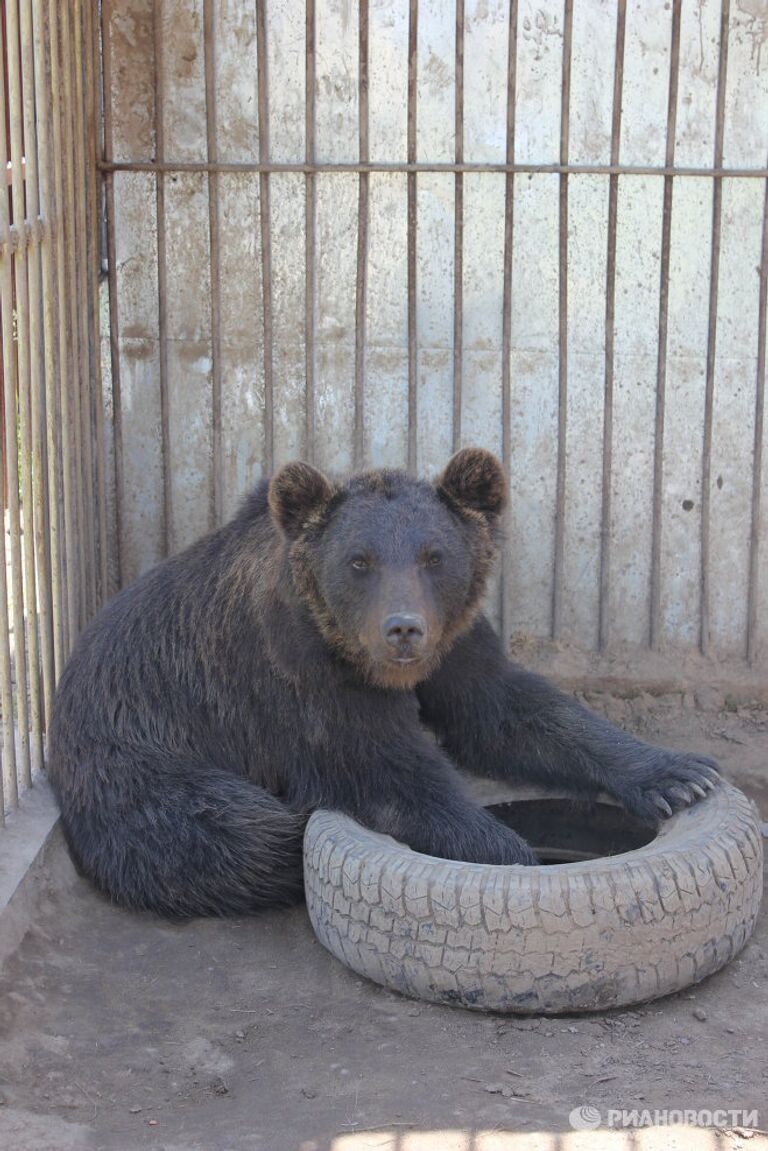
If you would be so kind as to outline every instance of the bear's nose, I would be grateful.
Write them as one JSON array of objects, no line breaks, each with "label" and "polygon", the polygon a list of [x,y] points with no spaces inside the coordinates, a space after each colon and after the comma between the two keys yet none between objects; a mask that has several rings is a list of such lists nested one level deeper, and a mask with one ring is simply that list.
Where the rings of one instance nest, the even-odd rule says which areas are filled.
[{"label": "bear's nose", "polygon": [[421,645],[426,633],[426,622],[423,616],[416,614],[395,614],[387,617],[382,624],[382,634],[388,645],[396,649],[408,646],[415,648]]}]

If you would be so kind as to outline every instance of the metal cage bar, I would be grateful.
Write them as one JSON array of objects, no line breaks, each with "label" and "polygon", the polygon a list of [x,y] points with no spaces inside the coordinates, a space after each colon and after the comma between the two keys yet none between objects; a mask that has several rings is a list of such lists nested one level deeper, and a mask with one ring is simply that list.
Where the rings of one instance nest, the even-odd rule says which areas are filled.
[{"label": "metal cage bar", "polygon": [[158,0],[153,6],[154,80],[155,149],[159,165],[155,176],[156,188],[157,266],[159,365],[159,388],[161,419],[161,446],[163,493],[162,531],[165,556],[171,552],[173,538],[173,506],[170,467],[169,379],[167,260],[165,188],[165,172],[161,166],[165,155],[165,134],[164,111],[166,76],[163,28],[162,24],[163,6],[162,0]]},{"label": "metal cage bar", "polygon": [[[463,171],[457,169],[454,179],[454,242],[453,253],[454,275],[453,298],[453,387],[452,446],[454,453],[461,447],[463,388],[463,272],[464,180]],[[455,86],[454,147],[456,165],[464,165],[464,60],[465,38],[465,0],[456,0],[455,31]],[[514,91],[514,82],[508,77],[508,86]],[[511,102],[514,107],[514,93]],[[506,306],[503,311],[506,318]]]},{"label": "metal cage bar", "polygon": [[305,33],[305,157],[308,168],[304,179],[305,189],[305,430],[306,458],[312,464],[315,456],[315,387],[316,365],[315,341],[316,333],[316,238],[317,194],[315,173],[309,170],[315,161],[316,141],[316,21],[315,0],[306,0]]},{"label": "metal cage bar", "polygon": [[[701,608],[699,645],[703,655],[707,655],[710,649],[710,552],[712,447],[714,391],[722,217],[722,182],[716,180],[713,184],[712,203],[711,247],[705,398],[704,435],[702,467],[701,516]],[[730,0],[722,0],[716,105],[715,135],[713,164],[716,168],[722,166],[723,154],[730,11]]]},{"label": "metal cage bar", "polygon": [[[663,461],[666,397],[666,383],[672,218],[674,185],[672,176],[667,174],[664,178],[659,299],[656,401],[654,436],[654,460],[649,637],[650,649],[658,649],[660,641],[662,526],[663,494]],[[682,0],[673,0],[670,51],[670,69],[668,89],[665,164],[669,168],[674,168],[680,60],[680,47]]]},{"label": "metal cage bar", "polygon": [[0,333],[2,340],[2,467],[5,513],[0,552],[0,704],[2,708],[2,781],[0,785],[0,821],[16,807],[42,767],[56,681],[79,631],[105,594],[106,551],[103,470],[98,459],[97,413],[101,407],[98,325],[97,186],[94,43],[91,7],[80,0],[68,6],[45,0],[9,0],[0,10],[4,33],[0,70],[0,153],[9,160],[9,171],[0,193]]},{"label": "metal cage bar", "polygon": [[[558,640],[561,634],[566,514],[566,471],[567,467],[566,442],[568,399],[568,248],[569,200],[568,173],[562,172],[559,179],[558,228],[558,431],[554,551],[553,556],[553,585],[551,634],[553,639]],[[567,168],[569,158],[571,77],[573,30],[573,0],[565,0],[563,34],[563,51],[561,81],[561,111],[559,151],[560,163]]]},{"label": "metal cage bar", "polygon": [[[365,379],[366,321],[370,179],[369,172],[360,172],[358,179],[358,202],[355,311],[355,372],[353,454],[355,469],[362,469],[365,461]],[[369,161],[369,0],[360,0],[359,16],[358,69],[359,116],[358,133],[359,160],[362,164]]]},{"label": "metal cage bar", "polygon": [[[603,422],[601,535],[600,561],[598,646],[601,651],[607,647],[609,639],[610,617],[611,506],[612,502],[613,409],[614,391],[614,338],[619,176],[615,171],[609,180],[608,226],[605,303],[605,366]],[[618,0],[617,13],[611,140],[611,167],[618,167],[620,145],[626,18],[626,0]]]},{"label": "metal cage bar", "polygon": [[258,96],[260,186],[261,269],[262,273],[263,325],[264,403],[264,467],[270,473],[274,465],[274,411],[272,281],[269,161],[269,113],[265,0],[257,0],[257,74]]},{"label": "metal cage bar", "polygon": [[[418,216],[416,171],[411,167],[407,177],[407,297],[408,319],[408,400],[407,463],[409,472],[415,473],[417,465],[418,376],[417,327],[417,226]],[[418,0],[409,0],[407,111],[407,157],[409,166],[417,163],[417,90],[418,68],[418,34],[419,12]]]},{"label": "metal cage bar", "polygon": [[[513,266],[515,174],[511,169],[505,175],[502,313],[501,398],[502,440],[502,461],[508,473],[511,459],[511,421],[512,399],[511,363],[512,345],[512,288]],[[508,17],[507,68],[506,85],[505,156],[508,165],[513,165],[515,156],[518,24],[518,0],[510,0]],[[500,621],[502,636],[507,638],[510,628],[508,554],[505,548],[502,557],[500,595]],[[508,508],[505,512],[505,528],[508,535],[510,513]]]},{"label": "metal cage bar", "polygon": [[[222,391],[221,356],[221,283],[219,173],[213,166],[208,173],[208,206],[211,277],[211,338],[212,366],[211,419],[212,451],[210,527],[220,523],[223,518]],[[216,96],[216,20],[213,0],[204,0],[204,57],[207,160],[214,166],[218,159],[218,130]]]}]

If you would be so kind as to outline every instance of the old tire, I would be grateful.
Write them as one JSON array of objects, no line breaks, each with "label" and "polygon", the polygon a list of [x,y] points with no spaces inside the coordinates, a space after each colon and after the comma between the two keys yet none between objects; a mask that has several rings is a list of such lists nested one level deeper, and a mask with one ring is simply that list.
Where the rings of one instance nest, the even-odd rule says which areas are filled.
[{"label": "old tire", "polygon": [[410,996],[484,1010],[557,1014],[629,1005],[678,991],[718,970],[742,948],[754,927],[762,892],[762,845],[758,814],[753,804],[737,789],[725,783],[705,799],[664,822],[653,841],[636,850],[604,858],[554,867],[491,866],[453,862],[419,854],[336,813],[321,810],[310,817],[305,836],[305,887],[309,914],[318,939],[333,955],[361,975]]}]

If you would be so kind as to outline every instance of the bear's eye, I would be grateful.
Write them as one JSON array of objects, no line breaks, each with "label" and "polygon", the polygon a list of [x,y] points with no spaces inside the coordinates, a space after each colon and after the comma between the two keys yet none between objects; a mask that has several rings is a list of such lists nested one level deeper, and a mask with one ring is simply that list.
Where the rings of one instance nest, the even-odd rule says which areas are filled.
[{"label": "bear's eye", "polygon": [[354,570],[359,571],[367,571],[370,566],[369,561],[364,557],[358,556],[351,559],[351,565]]},{"label": "bear's eye", "polygon": [[431,553],[427,558],[426,563],[428,567],[433,568],[439,566],[442,562],[442,555],[439,553]]}]

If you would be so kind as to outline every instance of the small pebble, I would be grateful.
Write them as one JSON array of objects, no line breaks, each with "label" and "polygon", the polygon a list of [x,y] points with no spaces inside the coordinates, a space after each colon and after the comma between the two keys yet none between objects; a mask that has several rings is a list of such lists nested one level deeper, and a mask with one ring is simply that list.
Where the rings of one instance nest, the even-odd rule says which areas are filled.
[{"label": "small pebble", "polygon": [[491,1083],[485,1085],[484,1088],[485,1091],[490,1094],[498,1094],[503,1095],[504,1091],[504,1085],[499,1083]]},{"label": "small pebble", "polygon": [[700,1021],[703,1022],[707,1020],[707,1014],[705,1010],[700,1007],[695,1007],[692,1013],[695,1018]]},{"label": "small pebble", "polygon": [[303,1096],[308,1099],[313,1099],[317,1097],[317,1093],[313,1088],[304,1087],[300,1090]]},{"label": "small pebble", "polygon": [[130,1113],[135,1114],[142,1112],[142,1106],[134,1105],[129,1108]]}]

